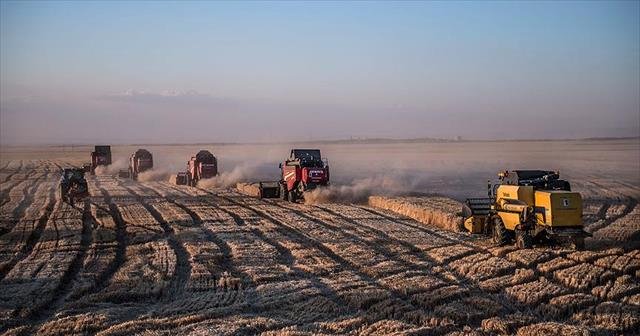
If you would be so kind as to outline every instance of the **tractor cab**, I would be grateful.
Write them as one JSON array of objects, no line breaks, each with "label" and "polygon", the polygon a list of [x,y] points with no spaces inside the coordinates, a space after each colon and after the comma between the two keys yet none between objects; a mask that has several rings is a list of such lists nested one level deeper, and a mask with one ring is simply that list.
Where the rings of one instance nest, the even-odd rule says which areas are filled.
[{"label": "tractor cab", "polygon": [[62,182],[63,180],[66,184],[67,183],[84,180],[84,175],[85,171],[84,168],[64,168],[62,172]]},{"label": "tractor cab", "polygon": [[554,190],[571,191],[570,183],[568,181],[559,179],[559,172],[555,171],[531,170],[514,170],[510,171],[505,171],[498,174],[501,184],[507,185],[526,186],[532,186],[534,190]]},{"label": "tractor cab", "polygon": [[290,154],[290,158],[286,161],[288,165],[298,165],[302,167],[317,168],[322,168],[326,165],[321,156],[321,153],[319,149],[293,149]]}]

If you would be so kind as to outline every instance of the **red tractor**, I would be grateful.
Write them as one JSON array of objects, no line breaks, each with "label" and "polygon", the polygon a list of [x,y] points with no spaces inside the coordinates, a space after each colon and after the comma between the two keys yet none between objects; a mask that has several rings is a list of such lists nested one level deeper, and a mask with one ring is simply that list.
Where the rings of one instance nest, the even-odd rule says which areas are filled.
[{"label": "red tractor", "polygon": [[195,187],[200,179],[205,179],[214,177],[218,175],[217,160],[215,156],[206,150],[200,150],[197,154],[188,161],[187,165],[188,185]]},{"label": "red tractor", "polygon": [[138,175],[143,172],[149,170],[153,169],[153,159],[152,154],[148,151],[144,149],[139,149],[133,154],[132,154],[129,160],[129,167],[128,169],[129,177],[133,179],[133,180],[137,180]]},{"label": "red tractor", "polygon": [[110,145],[97,145],[94,150],[91,154],[91,165],[90,167],[91,175],[95,175],[95,170],[97,166],[104,166],[111,165],[112,161]]},{"label": "red tractor", "polygon": [[282,198],[291,202],[295,202],[299,199],[302,199],[305,191],[314,189],[319,186],[327,186],[329,183],[329,167],[327,161],[321,157],[321,152],[317,149],[292,149],[289,159],[280,164],[281,171],[280,194]]}]

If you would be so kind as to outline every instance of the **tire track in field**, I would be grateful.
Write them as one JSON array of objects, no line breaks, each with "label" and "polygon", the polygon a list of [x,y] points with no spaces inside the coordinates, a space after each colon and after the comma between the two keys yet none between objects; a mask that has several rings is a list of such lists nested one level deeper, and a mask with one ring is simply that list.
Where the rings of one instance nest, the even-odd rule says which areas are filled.
[{"label": "tire track in field", "polygon": [[600,210],[597,215],[601,221],[599,223],[595,223],[588,227],[591,234],[594,234],[600,230],[608,226],[617,220],[626,216],[638,205],[638,200],[629,197],[625,197],[624,204],[624,208],[620,214],[613,214],[608,217],[606,216],[608,209],[613,205],[610,203],[606,203]]},{"label": "tire track in field", "polygon": [[211,243],[212,241],[222,253],[222,259],[220,264],[221,272],[228,272],[231,276],[240,278],[244,284],[250,283],[249,276],[245,273],[239,270],[233,265],[231,248],[226,242],[215,235],[215,233],[205,227],[202,218],[185,204],[179,201],[166,199],[169,202],[177,206],[190,216],[195,226],[199,227],[200,229]]},{"label": "tire track in field", "polygon": [[127,243],[126,224],[107,190],[101,186],[99,180],[96,180],[96,188],[101,192],[108,207],[108,211],[115,223],[116,245],[114,259],[109,263],[105,269],[97,278],[92,288],[87,293],[87,295],[98,293],[106,287],[109,281],[113,276],[122,266],[127,261],[126,253]]},{"label": "tire track in field", "polygon": [[32,325],[39,325],[51,318],[65,302],[68,299],[75,280],[80,272],[83,270],[87,252],[91,246],[92,242],[92,237],[95,220],[91,214],[90,203],[85,200],[82,215],[82,226],[80,243],[78,251],[64,273],[57,287],[55,288],[53,297],[31,313],[28,319],[32,321]]},{"label": "tire track in field", "polygon": [[[137,198],[137,199],[161,226],[163,230],[168,243],[176,256],[175,276],[171,278],[168,288],[169,292],[169,297],[173,297],[183,293],[191,275],[190,255],[180,240],[176,237],[175,232],[171,226],[163,217],[161,213],[146,201],[145,197],[137,193],[136,191],[125,185],[121,181],[117,181],[118,185],[124,188]],[[147,187],[143,187],[157,194],[157,198],[161,197],[153,190]]]},{"label": "tire track in field", "polygon": [[[342,316],[353,313],[353,311],[347,311],[348,304],[336,294],[333,290],[323,283],[313,274],[308,273],[294,265],[294,257],[288,249],[273,239],[265,236],[264,233],[257,229],[250,230],[257,238],[274,247],[279,253],[278,262],[287,266],[300,278],[309,280],[312,285],[320,291],[321,295],[332,300],[338,307],[342,307]],[[201,227],[206,236],[218,245],[223,254],[229,258],[227,265],[226,261],[223,269],[236,276],[249,279],[249,276],[236,269],[231,260],[231,250],[227,243],[216,237],[214,233],[202,225],[204,222],[196,212],[189,208],[190,203],[179,200],[165,198],[165,200],[176,205],[190,215],[195,224]],[[189,199],[196,198],[199,202],[198,206],[203,205],[218,210],[232,217],[237,226],[245,226],[245,220],[236,214],[226,209],[219,207],[216,203],[201,197],[192,196],[181,191],[184,196]],[[138,332],[144,330],[161,330],[166,329],[166,325],[159,326],[153,321],[142,321],[143,327],[137,325],[127,329],[128,332]],[[246,313],[252,313],[251,302],[248,306],[243,308],[239,311],[233,311],[223,315],[245,312]],[[205,316],[194,319],[185,325],[179,325],[183,327],[201,322],[208,319]],[[280,329],[294,324],[283,324],[273,328]],[[247,298],[252,302],[257,298]],[[250,333],[256,331],[250,328]],[[148,189],[153,189],[153,187],[144,187]],[[170,325],[174,322],[167,321]],[[158,194],[157,190],[152,190]]]},{"label": "tire track in field", "polygon": [[[211,194],[253,212],[262,217],[268,220],[277,226],[276,231],[284,236],[291,237],[302,243],[307,243],[304,245],[317,249],[336,262],[345,270],[353,273],[369,285],[384,291],[388,292],[390,296],[399,309],[399,313],[403,315],[412,311],[424,311],[423,307],[411,301],[409,297],[401,291],[381,284],[378,280],[362,271],[362,267],[351,262],[343,258],[321,242],[296,228],[289,225],[283,221],[263,211],[241,203],[236,201],[229,197],[223,196],[219,196],[209,192]],[[452,331],[448,329],[442,331]],[[443,302],[441,302],[433,305],[434,306]]]},{"label": "tire track in field", "polygon": [[[581,289],[567,286],[556,278],[554,274],[559,271],[576,266],[581,263],[573,264],[556,269],[550,272],[546,272],[540,271],[537,267],[533,267],[517,260],[506,259],[516,264],[518,268],[531,269],[534,273],[533,281],[541,277],[545,279],[549,282],[561,288],[566,292],[562,295],[583,293],[584,294],[591,294],[592,288],[598,286],[606,284],[606,281],[597,284],[592,287]],[[376,210],[361,206],[356,206],[375,215],[378,215],[398,224],[416,228],[430,233],[431,229],[416,227],[404,221],[396,219]],[[488,249],[483,247],[474,245],[468,242],[447,237],[441,236],[444,239],[450,240],[474,249],[477,252],[483,252],[493,254]],[[546,261],[556,258],[565,258],[570,254],[576,252],[572,250],[554,254]],[[515,301],[516,306],[526,310],[530,308],[530,306]],[[540,321],[545,319],[543,312],[538,311],[534,313]],[[608,269],[618,276],[622,276],[624,273],[616,270]],[[499,292],[503,293],[510,286],[506,286]],[[542,304],[547,303],[551,298],[539,302]],[[509,297],[505,299],[514,302]],[[592,261],[588,263],[593,265]]]},{"label": "tire track in field", "polygon": [[[446,279],[431,271],[432,267],[419,265],[397,258],[396,254],[400,255],[410,255],[423,262],[432,265],[444,266],[439,263],[435,260],[427,255],[414,245],[409,242],[389,236],[389,235],[381,230],[362,223],[359,223],[355,220],[346,217],[328,209],[319,207],[315,207],[336,218],[347,223],[351,226],[351,230],[365,230],[376,236],[379,241],[390,242],[403,248],[402,253],[393,252],[386,248],[380,247],[377,243],[364,240],[352,233],[346,232],[342,226],[346,227],[347,225],[334,224],[330,223],[325,220],[316,218],[303,212],[299,208],[295,209],[277,204],[272,204],[278,207],[292,212],[297,215],[309,221],[311,221],[329,230],[336,231],[355,242],[368,247],[376,253],[383,256],[388,260],[392,260],[401,264],[403,268],[401,272],[414,269],[418,269],[428,274],[436,277],[444,282],[451,282],[451,280]],[[460,284],[467,285],[473,285],[468,279],[464,278],[456,277],[456,281]]]},{"label": "tire track in field", "polygon": [[[2,220],[3,225],[0,229],[0,235],[11,232],[15,226],[25,215],[27,209],[33,202],[35,198],[35,193],[40,185],[38,183],[40,179],[45,179],[45,184],[49,174],[48,173],[46,175],[34,179],[31,185],[23,189],[23,193],[22,198],[13,210],[12,213],[12,217],[8,220]],[[10,201],[6,199],[0,206],[1,207]],[[9,225],[4,225],[5,223],[9,223]]]},{"label": "tire track in field", "polygon": [[35,178],[30,178],[37,172],[33,171],[29,171],[22,180],[13,180],[8,182],[16,182],[18,183],[13,183],[6,188],[2,189],[0,196],[0,206],[2,206],[9,202],[11,198],[10,194],[13,189],[22,184],[29,184],[23,188],[23,192],[32,187],[42,176]]},{"label": "tire track in field", "polygon": [[[257,228],[251,228],[250,232],[266,243],[274,248],[279,253],[278,262],[292,269],[297,276],[311,281],[314,286],[319,289],[324,296],[329,298],[337,304],[343,307],[347,305],[332,289],[318,280],[317,276],[301,269],[295,265],[295,258],[290,250],[272,238],[267,237],[264,232],[263,232]],[[246,220],[239,215],[227,209],[221,207],[214,202],[210,201],[207,204],[223,212],[231,217],[238,226],[246,226]],[[251,211],[259,215],[259,213],[252,208],[245,206],[241,206],[241,207]],[[275,230],[281,235],[287,237],[284,231],[278,229]],[[303,244],[307,241],[298,241]]]},{"label": "tire track in field", "polygon": [[[589,294],[591,290],[590,288],[582,290],[577,289],[566,286],[553,277],[553,273],[561,269],[556,270],[550,274],[547,274],[516,260],[511,260],[500,257],[509,261],[521,268],[532,269],[535,275],[534,278],[544,277],[550,282],[564,289],[569,294],[582,293]],[[456,242],[456,244],[465,246],[472,249],[472,254],[478,253],[482,254],[493,255],[488,249],[475,245],[467,241],[455,239],[441,235],[438,237],[452,242]],[[385,215],[384,217],[396,223],[417,229],[421,229],[427,233],[438,236],[438,234],[425,228],[420,228],[405,222],[393,218]],[[505,298],[511,302],[511,307],[526,309],[529,307],[520,303],[509,298]],[[512,274],[512,272],[502,272],[484,280],[484,281],[501,277],[502,276]],[[434,261],[434,263],[442,267],[455,274],[457,272],[446,265],[446,262],[438,263]],[[332,214],[346,218],[346,220],[351,222],[355,225],[360,225],[357,220],[349,219],[333,211],[329,210]],[[565,256],[575,251],[570,251],[556,255],[556,257]],[[368,211],[371,213],[378,213],[375,211],[359,206],[357,207]],[[456,261],[468,255],[457,256]],[[481,293],[487,293],[486,291],[478,288]],[[538,315],[538,319],[543,319],[543,315]],[[503,289],[499,292],[503,293],[508,286]],[[471,281],[473,285],[476,281]],[[370,226],[366,224],[360,224],[363,225]],[[567,267],[572,267],[572,265]]]},{"label": "tire track in field", "polygon": [[8,169],[7,168],[11,162],[11,160],[9,160],[0,168],[0,172],[6,170],[4,169]]},{"label": "tire track in field", "polygon": [[4,279],[6,276],[16,264],[23,260],[31,254],[36,244],[39,240],[47,224],[52,213],[61,207],[61,201],[56,198],[56,189],[52,188],[49,193],[49,199],[42,214],[38,220],[35,228],[31,232],[27,239],[25,244],[15,256],[0,270],[0,280]]},{"label": "tire track in field", "polygon": [[[348,305],[344,300],[337,295],[335,291],[320,281],[316,275],[303,270],[295,265],[295,259],[290,250],[281,244],[274,238],[267,237],[264,232],[256,228],[251,228],[249,231],[259,239],[271,246],[278,252],[278,263],[286,266],[294,272],[294,276],[303,279],[309,280],[312,286],[318,289],[323,297],[329,298],[339,307],[347,307]],[[178,206],[190,215],[195,223],[202,228],[205,233],[223,252],[225,257],[229,258],[226,268],[232,274],[242,273],[242,278],[249,279],[249,276],[240,271],[236,270],[231,261],[231,250],[227,243],[216,237],[214,233],[202,226],[203,221],[196,212],[188,208],[187,204],[184,204],[179,201],[166,199],[170,202]],[[246,221],[239,215],[225,208],[221,207],[216,203],[203,197],[196,197],[202,204],[222,212],[230,216],[238,226],[246,226]],[[286,237],[285,233],[281,231],[278,233]],[[354,313],[354,311],[343,312],[349,314]],[[281,326],[276,329],[278,329],[286,326]]]}]

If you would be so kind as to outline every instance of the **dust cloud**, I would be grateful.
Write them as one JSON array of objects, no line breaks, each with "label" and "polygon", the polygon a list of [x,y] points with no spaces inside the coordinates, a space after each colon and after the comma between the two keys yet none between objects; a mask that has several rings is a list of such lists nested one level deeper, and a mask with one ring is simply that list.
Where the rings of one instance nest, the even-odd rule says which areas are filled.
[{"label": "dust cloud", "polygon": [[123,169],[128,169],[128,160],[124,159],[119,159],[115,161],[110,165],[102,166],[96,166],[95,171],[96,175],[117,175],[120,170]]},{"label": "dust cloud", "polygon": [[[275,181],[280,179],[278,164],[288,157],[291,148],[318,148],[329,161],[331,180],[328,188],[307,193],[308,202],[362,202],[370,195],[438,194],[460,200],[469,197],[482,197],[486,195],[487,180],[495,181],[497,172],[506,169],[539,169],[560,170],[561,177],[577,183],[581,177],[607,175],[609,171],[616,171],[619,180],[635,185],[640,164],[637,158],[638,140],[619,140],[628,150],[623,153],[609,150],[612,144],[600,141],[553,141],[413,143],[390,143],[333,144],[329,143],[272,144],[148,145],[142,146],[153,154],[155,171],[163,172],[146,177],[141,177],[141,181],[169,178],[178,172],[186,170],[186,161],[201,149],[209,150],[217,157],[220,176],[200,183],[203,188],[232,187],[238,182]],[[127,168],[127,158],[140,147],[136,146],[112,146],[114,162],[111,166],[97,168],[97,174],[117,174],[118,170]],[[80,150],[59,152],[67,159],[76,162],[86,162],[92,149],[88,146]],[[39,151],[34,154],[40,158],[55,154],[48,147],[48,152]],[[590,162],[598,156],[598,164],[586,165],[583,162]],[[543,147],[549,150],[539,150]]]},{"label": "dust cloud", "polygon": [[354,180],[353,183],[345,185],[331,185],[327,187],[320,187],[304,193],[304,198],[305,204],[334,203],[365,203],[370,195],[395,195],[400,194],[406,191],[406,185],[399,177],[393,176],[377,176],[375,177]]},{"label": "dust cloud", "polygon": [[[239,182],[256,181],[261,180],[259,176],[265,176],[266,171],[259,166],[253,165],[242,164],[232,168],[232,170],[227,172],[225,171],[220,172],[218,176],[212,178],[200,180],[198,183],[198,187],[205,188],[226,188],[235,186]],[[274,180],[274,177],[270,178]]]},{"label": "dust cloud", "polygon": [[142,182],[159,181],[170,181],[170,178],[172,174],[170,171],[163,169],[159,170],[149,170],[138,174],[138,181]]}]

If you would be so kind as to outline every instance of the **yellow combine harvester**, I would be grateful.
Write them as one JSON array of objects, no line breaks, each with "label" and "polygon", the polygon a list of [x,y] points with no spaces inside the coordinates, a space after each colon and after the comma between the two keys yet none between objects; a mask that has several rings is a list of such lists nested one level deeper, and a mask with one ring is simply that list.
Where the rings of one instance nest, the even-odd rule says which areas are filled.
[{"label": "yellow combine harvester", "polygon": [[465,218],[464,226],[470,233],[486,233],[491,234],[494,242],[498,245],[505,245],[509,243],[515,238],[516,245],[521,248],[530,248],[534,240],[540,238],[550,239],[559,238],[569,238],[577,249],[584,249],[584,238],[590,235],[583,230],[582,215],[582,199],[580,193],[571,191],[569,182],[559,179],[559,172],[536,170],[515,170],[499,172],[499,183],[493,185],[489,182],[489,198],[468,198],[463,207],[462,213]]}]

